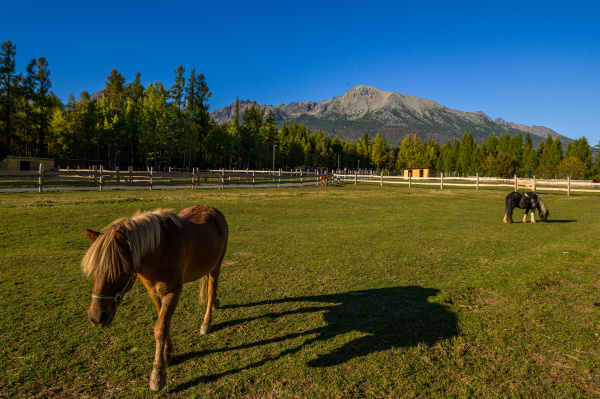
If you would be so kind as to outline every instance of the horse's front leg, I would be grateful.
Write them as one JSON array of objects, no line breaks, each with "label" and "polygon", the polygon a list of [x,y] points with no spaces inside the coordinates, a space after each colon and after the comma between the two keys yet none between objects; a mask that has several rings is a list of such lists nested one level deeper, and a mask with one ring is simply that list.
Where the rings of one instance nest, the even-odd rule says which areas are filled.
[{"label": "horse's front leg", "polygon": [[156,344],[155,358],[153,364],[153,368],[150,379],[150,389],[153,391],[158,391],[163,388],[166,382],[167,367],[172,351],[172,346],[170,336],[170,323],[181,292],[180,288],[161,297],[161,306],[158,319],[155,325],[154,331]]},{"label": "horse's front leg", "polygon": [[[527,208],[526,207],[525,212],[523,219],[523,223],[526,223],[527,221],[527,217],[529,210],[529,208]],[[532,214],[533,216],[533,211]]]},{"label": "horse's front leg", "polygon": [[[153,287],[146,287],[148,293],[156,307],[158,313],[159,319],[161,312],[162,304],[162,300],[160,296]],[[166,353],[166,359],[167,365],[170,363],[172,355],[173,348],[170,333],[167,338]]]},{"label": "horse's front leg", "polygon": [[536,223],[535,220],[534,216],[535,212],[535,208],[534,207],[531,211],[531,223]]}]

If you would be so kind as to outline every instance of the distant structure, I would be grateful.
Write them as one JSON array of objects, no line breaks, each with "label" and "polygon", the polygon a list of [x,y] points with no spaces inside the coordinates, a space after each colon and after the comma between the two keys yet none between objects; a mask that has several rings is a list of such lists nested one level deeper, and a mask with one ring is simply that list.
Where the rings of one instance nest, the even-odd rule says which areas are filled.
[{"label": "distant structure", "polygon": [[7,158],[0,162],[0,170],[9,171],[35,171],[39,170],[40,163],[44,165],[44,170],[64,169],[68,168],[73,169],[88,169],[94,166],[106,168],[106,161],[102,160],[71,159],[67,158],[50,158],[32,157],[8,156]]},{"label": "distant structure", "polygon": [[403,171],[403,176],[407,178],[410,177],[437,177],[437,171],[436,169],[427,167],[428,168],[404,168]]}]

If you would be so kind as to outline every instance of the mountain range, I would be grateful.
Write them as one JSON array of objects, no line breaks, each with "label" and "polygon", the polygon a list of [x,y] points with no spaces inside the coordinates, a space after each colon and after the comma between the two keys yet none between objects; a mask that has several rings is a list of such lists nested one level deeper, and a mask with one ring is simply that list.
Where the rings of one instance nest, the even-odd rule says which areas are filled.
[{"label": "mountain range", "polygon": [[[545,140],[549,134],[553,137],[560,137],[563,146],[572,140],[544,126],[529,126],[505,121],[501,118],[493,120],[481,111],[467,112],[451,109],[431,100],[394,92],[386,92],[374,87],[360,85],[352,88],[342,95],[331,99],[319,102],[293,102],[287,105],[259,105],[267,110],[271,110],[280,125],[284,122],[288,124],[293,121],[306,127],[313,131],[321,130],[330,135],[338,135],[341,139],[354,140],[367,133],[373,138],[379,132],[389,145],[399,145],[406,135],[417,134],[421,140],[433,139],[440,144],[444,144],[449,140],[460,139],[464,133],[471,132],[473,138],[479,142],[491,135],[499,136],[507,131],[512,137],[520,131],[523,136],[529,132],[536,148],[540,141]],[[231,122],[235,112],[235,103],[209,113],[214,122],[219,124]],[[238,101],[240,116],[253,105],[252,101]]]}]

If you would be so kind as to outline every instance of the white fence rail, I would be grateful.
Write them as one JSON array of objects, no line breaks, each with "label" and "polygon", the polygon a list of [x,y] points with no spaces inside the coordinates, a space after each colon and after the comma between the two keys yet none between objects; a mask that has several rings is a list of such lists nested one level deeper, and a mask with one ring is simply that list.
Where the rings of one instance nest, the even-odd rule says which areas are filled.
[{"label": "white fence rail", "polygon": [[342,181],[358,183],[372,183],[381,185],[388,184],[401,184],[410,186],[414,185],[438,187],[442,189],[445,187],[471,187],[477,190],[481,188],[492,187],[490,188],[504,187],[511,188],[515,191],[521,190],[542,191],[565,191],[568,197],[571,192],[579,192],[596,193],[600,194],[600,184],[589,180],[585,181],[567,179],[565,180],[553,179],[520,178],[515,175],[512,179],[505,178],[483,177],[476,176],[472,177],[444,177],[443,175],[439,177],[418,177],[388,176],[372,174],[359,174],[355,172],[354,174],[333,174],[334,181]]}]

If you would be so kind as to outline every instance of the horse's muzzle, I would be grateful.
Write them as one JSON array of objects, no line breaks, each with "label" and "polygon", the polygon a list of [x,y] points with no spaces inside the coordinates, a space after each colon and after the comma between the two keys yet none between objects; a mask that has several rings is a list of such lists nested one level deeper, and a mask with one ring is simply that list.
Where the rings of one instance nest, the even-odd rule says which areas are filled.
[{"label": "horse's muzzle", "polygon": [[91,323],[96,327],[103,327],[109,325],[112,321],[114,316],[114,312],[110,309],[98,309],[98,310],[90,308],[88,311],[88,316]]}]

